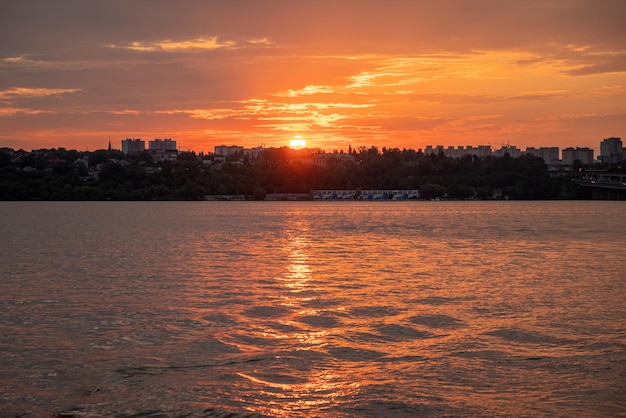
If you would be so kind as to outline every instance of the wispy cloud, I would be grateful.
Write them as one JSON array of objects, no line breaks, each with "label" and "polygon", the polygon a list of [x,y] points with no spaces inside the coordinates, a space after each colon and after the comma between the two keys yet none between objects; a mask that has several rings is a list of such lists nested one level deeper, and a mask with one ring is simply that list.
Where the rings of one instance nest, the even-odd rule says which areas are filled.
[{"label": "wispy cloud", "polygon": [[318,94],[328,94],[335,93],[335,91],[332,87],[328,86],[312,85],[308,85],[302,89],[296,90],[290,89],[286,92],[280,92],[273,95],[280,97],[293,97],[306,96]]},{"label": "wispy cloud", "polygon": [[208,108],[206,109],[179,109],[156,111],[155,114],[170,115],[186,115],[192,118],[210,120],[217,120],[231,118],[243,118],[245,119],[249,112],[236,109],[222,108]]},{"label": "wispy cloud", "polygon": [[618,56],[609,58],[596,63],[590,64],[582,65],[577,68],[570,69],[565,71],[566,74],[574,76],[581,76],[594,75],[608,73],[626,73],[626,53]]},{"label": "wispy cloud", "polygon": [[563,114],[546,117],[537,118],[538,121],[552,121],[573,120],[582,119],[597,118],[611,116],[617,116],[617,114],[588,113],[580,113],[578,114]]},{"label": "wispy cloud", "polygon": [[48,110],[35,109],[21,108],[8,107],[4,108],[0,108],[0,117],[10,117],[18,115],[32,115],[51,114],[55,114],[56,112]]},{"label": "wispy cloud", "polygon": [[48,88],[30,88],[14,87],[3,90],[0,90],[0,100],[9,100],[17,98],[26,98],[41,97],[74,93],[83,91],[80,89],[70,89]]},{"label": "wispy cloud", "polygon": [[266,38],[251,38],[238,41],[230,40],[223,40],[216,36],[200,37],[189,39],[178,40],[168,39],[156,41],[134,41],[128,44],[113,44],[107,45],[107,47],[117,49],[123,49],[142,52],[169,52],[192,51],[201,51],[225,49],[238,49],[253,46],[270,46],[271,42]]},{"label": "wispy cloud", "polygon": [[110,111],[111,114],[118,115],[131,115],[136,116],[141,114],[141,112],[137,110],[133,110],[125,109],[123,110],[116,110]]},{"label": "wispy cloud", "polygon": [[0,63],[11,64],[21,64],[34,62],[26,57],[27,56],[22,55],[20,56],[12,57],[8,57],[0,59]]},{"label": "wispy cloud", "polygon": [[229,119],[290,122],[296,120],[305,120],[315,125],[329,126],[330,122],[354,116],[350,114],[338,113],[338,110],[367,108],[374,106],[370,104],[328,103],[285,103],[256,99],[230,103],[232,107],[209,108],[203,109],[176,109],[155,111],[154,114],[171,115],[186,115],[194,119],[217,120]]},{"label": "wispy cloud", "polygon": [[87,70],[101,68],[111,64],[111,61],[105,58],[99,59],[55,59],[58,58],[49,56],[44,58],[41,54],[33,55],[25,54],[22,55],[4,58],[0,59],[0,69],[12,72],[35,71],[70,71],[75,72],[81,70]]}]

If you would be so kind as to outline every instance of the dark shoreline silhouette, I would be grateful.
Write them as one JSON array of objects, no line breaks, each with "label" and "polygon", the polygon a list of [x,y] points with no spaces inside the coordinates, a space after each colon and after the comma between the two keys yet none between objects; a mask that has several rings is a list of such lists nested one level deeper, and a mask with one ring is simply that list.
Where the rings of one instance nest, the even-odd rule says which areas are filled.
[{"label": "dark shoreline silhouette", "polygon": [[62,148],[29,152],[0,149],[0,200],[93,201],[118,200],[266,200],[314,200],[314,190],[353,190],[357,199],[362,190],[417,190],[421,199],[526,199],[592,199],[590,190],[572,181],[572,173],[588,168],[581,165],[548,167],[542,158],[526,154],[516,158],[502,156],[449,158],[442,154],[425,154],[420,151],[392,149],[363,148],[350,154],[353,158],[330,158],[323,167],[312,163],[316,150],[294,150],[285,147],[266,149],[258,159],[253,161],[235,156],[227,159],[190,152],[179,153],[175,161],[154,161],[148,152],[127,156],[116,150],[82,152]]}]

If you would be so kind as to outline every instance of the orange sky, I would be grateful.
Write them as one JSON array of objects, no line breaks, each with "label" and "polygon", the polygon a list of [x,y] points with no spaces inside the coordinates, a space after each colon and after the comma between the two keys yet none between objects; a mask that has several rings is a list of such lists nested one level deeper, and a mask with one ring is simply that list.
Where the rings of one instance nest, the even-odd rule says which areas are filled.
[{"label": "orange sky", "polygon": [[57,147],[87,150],[106,148],[109,139],[117,149],[124,138],[175,138],[181,150],[212,151],[215,145],[284,146],[298,134],[311,146],[330,150],[375,146],[419,149],[429,145],[515,145],[524,150],[527,146],[586,146],[598,150],[600,140],[611,136],[626,137],[626,2],[622,0],[530,0],[519,2],[476,0],[470,1],[346,0],[290,1],[286,0],[180,1],[172,2],[155,0],[90,2],[79,0],[29,0],[0,3],[0,147],[31,149]]}]

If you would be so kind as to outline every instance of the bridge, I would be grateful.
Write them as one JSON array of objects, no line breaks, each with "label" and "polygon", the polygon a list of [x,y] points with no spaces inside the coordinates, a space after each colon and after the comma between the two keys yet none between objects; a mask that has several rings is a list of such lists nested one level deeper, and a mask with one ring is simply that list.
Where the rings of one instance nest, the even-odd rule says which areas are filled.
[{"label": "bridge", "polygon": [[582,173],[578,176],[571,179],[573,182],[582,186],[592,188],[592,195],[593,199],[604,200],[626,200],[626,174],[617,173],[599,172],[588,171]]}]

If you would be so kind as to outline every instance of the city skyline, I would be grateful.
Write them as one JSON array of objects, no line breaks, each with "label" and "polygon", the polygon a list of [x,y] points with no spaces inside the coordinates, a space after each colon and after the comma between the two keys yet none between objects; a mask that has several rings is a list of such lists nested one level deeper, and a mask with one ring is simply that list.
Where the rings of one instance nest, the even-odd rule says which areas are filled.
[{"label": "city skyline", "polygon": [[532,1],[520,3],[452,0],[433,2],[377,1],[369,0],[336,2],[238,1],[129,2],[35,1],[0,2],[0,125],[0,147],[31,149],[61,147],[83,150],[104,148],[109,139],[116,143],[125,138],[174,138],[185,150],[206,151],[220,145],[281,147],[299,136],[311,147],[327,150],[366,147],[424,149],[427,145],[466,146],[514,144],[519,147],[589,147],[599,154],[599,142],[608,137],[626,137],[626,49],[623,44],[626,3],[619,1]]}]

